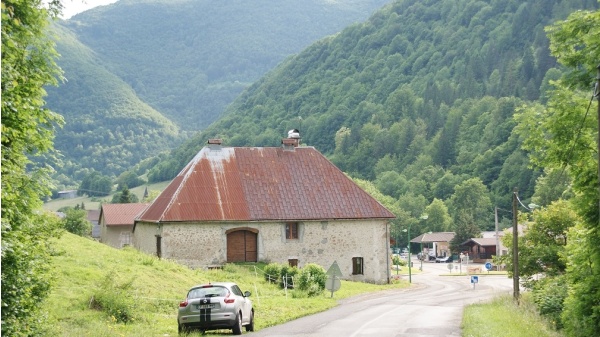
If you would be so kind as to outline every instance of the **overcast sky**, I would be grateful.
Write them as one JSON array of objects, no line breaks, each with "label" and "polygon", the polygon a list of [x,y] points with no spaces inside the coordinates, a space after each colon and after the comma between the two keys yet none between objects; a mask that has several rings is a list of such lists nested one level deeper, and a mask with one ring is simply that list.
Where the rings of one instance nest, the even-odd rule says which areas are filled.
[{"label": "overcast sky", "polygon": [[74,15],[97,6],[110,4],[115,2],[118,0],[63,0],[62,3],[64,8],[63,13],[62,19],[68,19]]}]

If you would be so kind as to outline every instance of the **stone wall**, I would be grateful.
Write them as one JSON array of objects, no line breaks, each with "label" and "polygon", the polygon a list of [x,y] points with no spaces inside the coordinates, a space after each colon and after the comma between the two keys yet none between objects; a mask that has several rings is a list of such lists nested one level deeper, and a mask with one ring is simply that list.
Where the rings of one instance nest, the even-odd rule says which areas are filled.
[{"label": "stone wall", "polygon": [[[387,282],[389,275],[389,239],[387,222],[383,220],[363,220],[357,221],[350,220],[338,221],[309,221],[299,222],[298,239],[286,239],[284,222],[220,223],[197,224],[193,223],[174,223],[158,225],[154,223],[137,223],[134,235],[134,245],[138,249],[151,254],[156,254],[156,240],[155,235],[159,234],[162,239],[162,257],[171,259],[194,268],[204,268],[221,265],[227,262],[227,246],[226,231],[238,228],[251,228],[258,231],[258,260],[264,262],[274,262],[287,264],[289,259],[297,259],[299,268],[309,263],[315,263],[327,269],[336,260],[343,275],[342,279],[382,283]],[[364,273],[360,275],[352,275],[352,257],[362,257],[364,262]]]}]

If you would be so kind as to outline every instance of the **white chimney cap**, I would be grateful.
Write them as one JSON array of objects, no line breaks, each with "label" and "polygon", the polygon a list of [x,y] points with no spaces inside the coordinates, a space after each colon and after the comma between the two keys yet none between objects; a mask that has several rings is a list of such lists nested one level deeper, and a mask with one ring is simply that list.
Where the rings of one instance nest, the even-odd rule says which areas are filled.
[{"label": "white chimney cap", "polygon": [[295,138],[299,139],[300,137],[300,135],[299,130],[295,129],[293,129],[288,131],[288,138]]}]

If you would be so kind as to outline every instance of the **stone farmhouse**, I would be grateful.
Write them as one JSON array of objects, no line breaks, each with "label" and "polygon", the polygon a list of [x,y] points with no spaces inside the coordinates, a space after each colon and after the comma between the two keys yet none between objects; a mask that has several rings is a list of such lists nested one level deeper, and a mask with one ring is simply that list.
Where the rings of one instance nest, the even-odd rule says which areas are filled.
[{"label": "stone farmhouse", "polygon": [[138,216],[133,227],[133,242],[137,249],[160,257],[174,260],[194,268],[212,268],[231,262],[276,262],[301,267],[309,263],[317,263],[326,269],[336,261],[343,275],[342,279],[382,283],[388,282],[390,276],[389,221],[396,217],[356,184],[313,147],[300,146],[297,131],[292,129],[291,138],[282,139],[282,147],[226,147],[217,139],[210,140],[156,199],[153,203]]}]

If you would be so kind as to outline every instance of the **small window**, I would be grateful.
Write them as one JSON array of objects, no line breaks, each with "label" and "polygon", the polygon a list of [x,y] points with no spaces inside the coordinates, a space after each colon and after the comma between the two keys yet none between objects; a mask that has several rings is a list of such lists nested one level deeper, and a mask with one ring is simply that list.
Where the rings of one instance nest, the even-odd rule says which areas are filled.
[{"label": "small window", "polygon": [[290,240],[291,239],[298,239],[298,223],[296,222],[289,222],[288,224],[287,222],[285,226],[286,230],[286,239]]},{"label": "small window", "polygon": [[132,242],[131,237],[131,232],[127,231],[122,231],[119,236],[120,246],[121,248],[131,245]]},{"label": "small window", "polygon": [[298,267],[298,259],[288,259],[288,263],[290,267]]},{"label": "small window", "polygon": [[353,257],[352,260],[352,274],[355,275],[362,275],[364,274],[363,263],[363,258],[361,257]]}]

